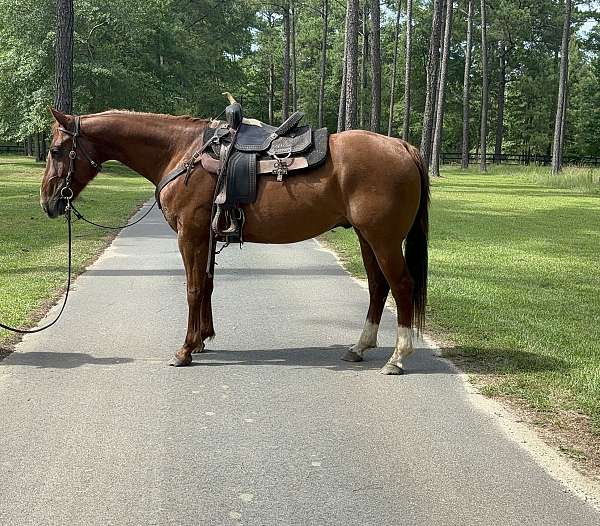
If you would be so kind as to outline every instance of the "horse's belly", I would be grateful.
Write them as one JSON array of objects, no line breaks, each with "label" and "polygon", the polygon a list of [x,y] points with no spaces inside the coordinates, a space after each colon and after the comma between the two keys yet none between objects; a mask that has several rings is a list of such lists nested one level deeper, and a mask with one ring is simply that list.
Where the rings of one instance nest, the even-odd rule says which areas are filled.
[{"label": "horse's belly", "polygon": [[290,243],[312,238],[336,226],[346,224],[343,208],[338,197],[332,174],[324,175],[321,169],[305,175],[291,176],[282,182],[277,182],[273,177],[263,178],[259,181],[257,200],[254,204],[244,206],[246,221],[243,232],[245,241],[260,243]]}]

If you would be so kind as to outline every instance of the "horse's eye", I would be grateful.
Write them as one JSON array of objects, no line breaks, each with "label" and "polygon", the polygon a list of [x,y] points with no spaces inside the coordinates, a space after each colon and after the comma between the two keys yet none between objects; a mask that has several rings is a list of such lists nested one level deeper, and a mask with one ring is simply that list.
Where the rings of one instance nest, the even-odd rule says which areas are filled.
[{"label": "horse's eye", "polygon": [[55,159],[57,159],[61,157],[62,155],[62,150],[58,148],[51,148],[50,152],[52,157]]}]

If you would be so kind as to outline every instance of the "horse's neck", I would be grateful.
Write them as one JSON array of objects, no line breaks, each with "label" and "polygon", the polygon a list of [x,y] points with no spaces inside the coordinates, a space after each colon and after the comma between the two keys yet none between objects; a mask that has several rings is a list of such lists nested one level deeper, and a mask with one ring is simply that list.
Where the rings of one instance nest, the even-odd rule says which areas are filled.
[{"label": "horse's neck", "polygon": [[101,151],[101,163],[110,160],[118,160],[156,185],[163,176],[167,167],[182,156],[199,135],[202,125],[196,121],[170,118],[162,115],[111,112],[107,113],[91,115],[82,120],[82,135],[88,135]]}]

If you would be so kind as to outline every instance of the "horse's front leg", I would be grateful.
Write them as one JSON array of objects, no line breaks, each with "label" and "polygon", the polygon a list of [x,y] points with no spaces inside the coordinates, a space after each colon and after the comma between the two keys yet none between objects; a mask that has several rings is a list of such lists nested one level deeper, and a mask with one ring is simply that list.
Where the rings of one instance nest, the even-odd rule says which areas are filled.
[{"label": "horse's front leg", "polygon": [[186,338],[184,344],[175,354],[174,358],[170,361],[170,365],[177,366],[186,366],[192,364],[192,353],[204,350],[204,339],[214,336],[210,298],[212,291],[212,280],[206,273],[206,266],[208,255],[208,239],[189,236],[180,230],[178,234],[178,241],[186,272],[187,281],[188,323]]}]

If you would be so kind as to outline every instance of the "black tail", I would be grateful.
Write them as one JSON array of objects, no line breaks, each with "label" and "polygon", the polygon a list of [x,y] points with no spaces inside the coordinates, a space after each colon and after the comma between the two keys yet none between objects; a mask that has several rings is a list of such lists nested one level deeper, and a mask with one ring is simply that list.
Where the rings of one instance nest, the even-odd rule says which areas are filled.
[{"label": "black tail", "polygon": [[429,205],[430,199],[429,176],[424,164],[424,160],[419,150],[409,145],[405,145],[419,170],[421,178],[421,190],[419,207],[413,224],[407,236],[405,244],[405,258],[408,270],[413,281],[412,303],[413,307],[413,325],[421,333],[425,319],[425,310],[427,298],[428,254]]}]

